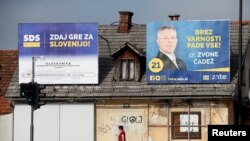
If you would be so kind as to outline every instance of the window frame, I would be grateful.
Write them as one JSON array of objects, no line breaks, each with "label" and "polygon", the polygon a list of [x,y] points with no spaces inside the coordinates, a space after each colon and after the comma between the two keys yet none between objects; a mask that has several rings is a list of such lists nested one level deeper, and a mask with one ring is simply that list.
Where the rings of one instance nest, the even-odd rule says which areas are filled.
[{"label": "window frame", "polygon": [[[134,81],[135,79],[135,59],[131,58],[121,58],[120,61],[120,67],[119,65],[120,69],[120,80],[125,81]],[[130,61],[133,62],[133,78],[130,78],[131,75],[130,75],[132,71],[131,72]],[[124,61],[126,65],[124,66],[126,67],[125,78],[123,78],[123,61]]]},{"label": "window frame", "polygon": [[[171,135],[172,139],[201,139],[201,112],[171,112]],[[198,125],[195,125],[193,126],[189,124],[185,126],[181,125],[180,116],[181,114],[188,115],[188,116],[193,115],[193,114],[198,115]],[[198,128],[198,132],[181,132],[180,129],[182,127],[188,127],[190,130],[190,127],[193,127]],[[190,120],[189,118],[189,122],[190,124]]]}]

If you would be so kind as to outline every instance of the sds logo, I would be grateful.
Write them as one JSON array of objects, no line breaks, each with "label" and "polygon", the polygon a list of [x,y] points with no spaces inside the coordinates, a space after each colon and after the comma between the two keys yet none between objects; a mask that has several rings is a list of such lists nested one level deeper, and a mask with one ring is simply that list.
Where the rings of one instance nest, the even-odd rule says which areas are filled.
[{"label": "sds logo", "polygon": [[40,41],[40,35],[38,34],[34,35],[30,35],[26,34],[24,36],[24,42],[31,42],[36,41],[34,42],[39,41]]},{"label": "sds logo", "polygon": [[40,47],[40,35],[38,34],[34,35],[30,34],[25,34],[23,37],[23,47]]}]

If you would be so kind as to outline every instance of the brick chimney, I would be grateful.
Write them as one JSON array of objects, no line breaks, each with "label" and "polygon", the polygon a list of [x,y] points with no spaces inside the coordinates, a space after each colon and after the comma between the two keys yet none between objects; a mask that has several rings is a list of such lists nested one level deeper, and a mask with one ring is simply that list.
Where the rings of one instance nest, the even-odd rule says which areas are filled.
[{"label": "brick chimney", "polygon": [[180,16],[179,14],[175,14],[171,15],[168,15],[168,16],[170,19],[170,21],[178,21]]},{"label": "brick chimney", "polygon": [[131,26],[132,28],[132,19],[133,13],[129,11],[119,11],[120,17],[118,32],[121,33],[129,33],[130,31]]}]

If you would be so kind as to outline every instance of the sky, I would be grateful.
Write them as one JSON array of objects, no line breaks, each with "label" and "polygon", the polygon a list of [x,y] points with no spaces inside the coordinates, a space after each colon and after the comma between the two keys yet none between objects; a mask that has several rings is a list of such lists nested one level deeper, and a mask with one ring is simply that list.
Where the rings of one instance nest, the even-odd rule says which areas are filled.
[{"label": "sky", "polygon": [[[101,25],[110,25],[111,23],[119,21],[119,11],[130,11],[134,13],[132,22],[138,24],[145,24],[152,21],[169,21],[168,15],[173,14],[180,14],[180,20],[213,20],[220,19],[239,20],[239,0],[0,0],[0,50],[12,50],[18,48],[18,23],[73,23],[96,22]],[[243,20],[250,20],[250,0],[243,0]]]}]

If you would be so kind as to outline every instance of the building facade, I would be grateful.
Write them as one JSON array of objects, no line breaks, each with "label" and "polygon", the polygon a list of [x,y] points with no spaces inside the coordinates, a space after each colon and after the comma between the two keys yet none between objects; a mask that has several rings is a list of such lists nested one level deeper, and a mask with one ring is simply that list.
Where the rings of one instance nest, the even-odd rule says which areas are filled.
[{"label": "building facade", "polygon": [[[120,11],[120,20],[118,24],[104,25],[99,25],[99,84],[94,85],[47,85],[45,90],[46,96],[43,100],[45,100],[47,104],[36,111],[38,113],[42,111],[41,115],[49,116],[57,121],[65,116],[65,121],[70,120],[66,115],[70,114],[84,118],[85,117],[72,113],[70,109],[65,115],[59,111],[67,109],[67,105],[79,105],[83,104],[82,109],[83,114],[87,116],[84,110],[88,109],[90,114],[94,116],[92,122],[91,117],[85,119],[90,123],[89,127],[92,132],[77,132],[79,129],[86,130],[86,128],[79,128],[85,124],[77,125],[74,121],[74,126],[66,125],[68,131],[75,131],[76,134],[67,133],[67,137],[63,136],[63,131],[67,131],[63,127],[65,123],[53,126],[61,128],[52,128],[58,131],[54,140],[64,140],[67,138],[79,137],[74,140],[81,140],[89,135],[94,136],[87,138],[99,141],[113,141],[117,140],[118,132],[118,126],[122,124],[126,133],[126,139],[130,141],[168,141],[189,140],[206,141],[208,137],[207,133],[208,129],[207,125],[216,124],[234,124],[237,117],[235,115],[235,104],[237,93],[237,82],[238,78],[237,74],[238,38],[238,24],[232,21],[230,30],[231,36],[230,44],[231,56],[231,82],[228,84],[157,84],[155,85],[146,83],[146,63],[145,59],[146,53],[146,25],[133,24],[132,19],[133,13],[128,11]],[[6,94],[6,98],[13,99],[16,109],[26,103],[24,99],[19,97],[18,68],[17,68]],[[244,24],[243,36],[247,39],[243,41],[244,49],[249,45],[250,33],[249,24]],[[59,113],[53,116],[52,106],[56,106],[58,110],[54,110]],[[37,118],[36,123],[41,123],[48,121],[41,118]],[[49,130],[43,130],[39,134],[44,135]],[[21,116],[20,111],[16,110],[14,114]],[[77,118],[74,120],[82,124],[81,119]],[[52,123],[42,128],[49,129]],[[18,129],[14,130],[14,134],[18,133]],[[94,106],[92,108],[86,108],[90,105]],[[46,113],[46,107],[50,112]],[[77,108],[80,114],[82,110]],[[34,140],[39,141],[38,136]],[[16,135],[17,138],[23,135]],[[35,128],[35,132],[40,129]],[[48,136],[47,140],[52,139]],[[35,135],[39,136],[36,132]]]}]

